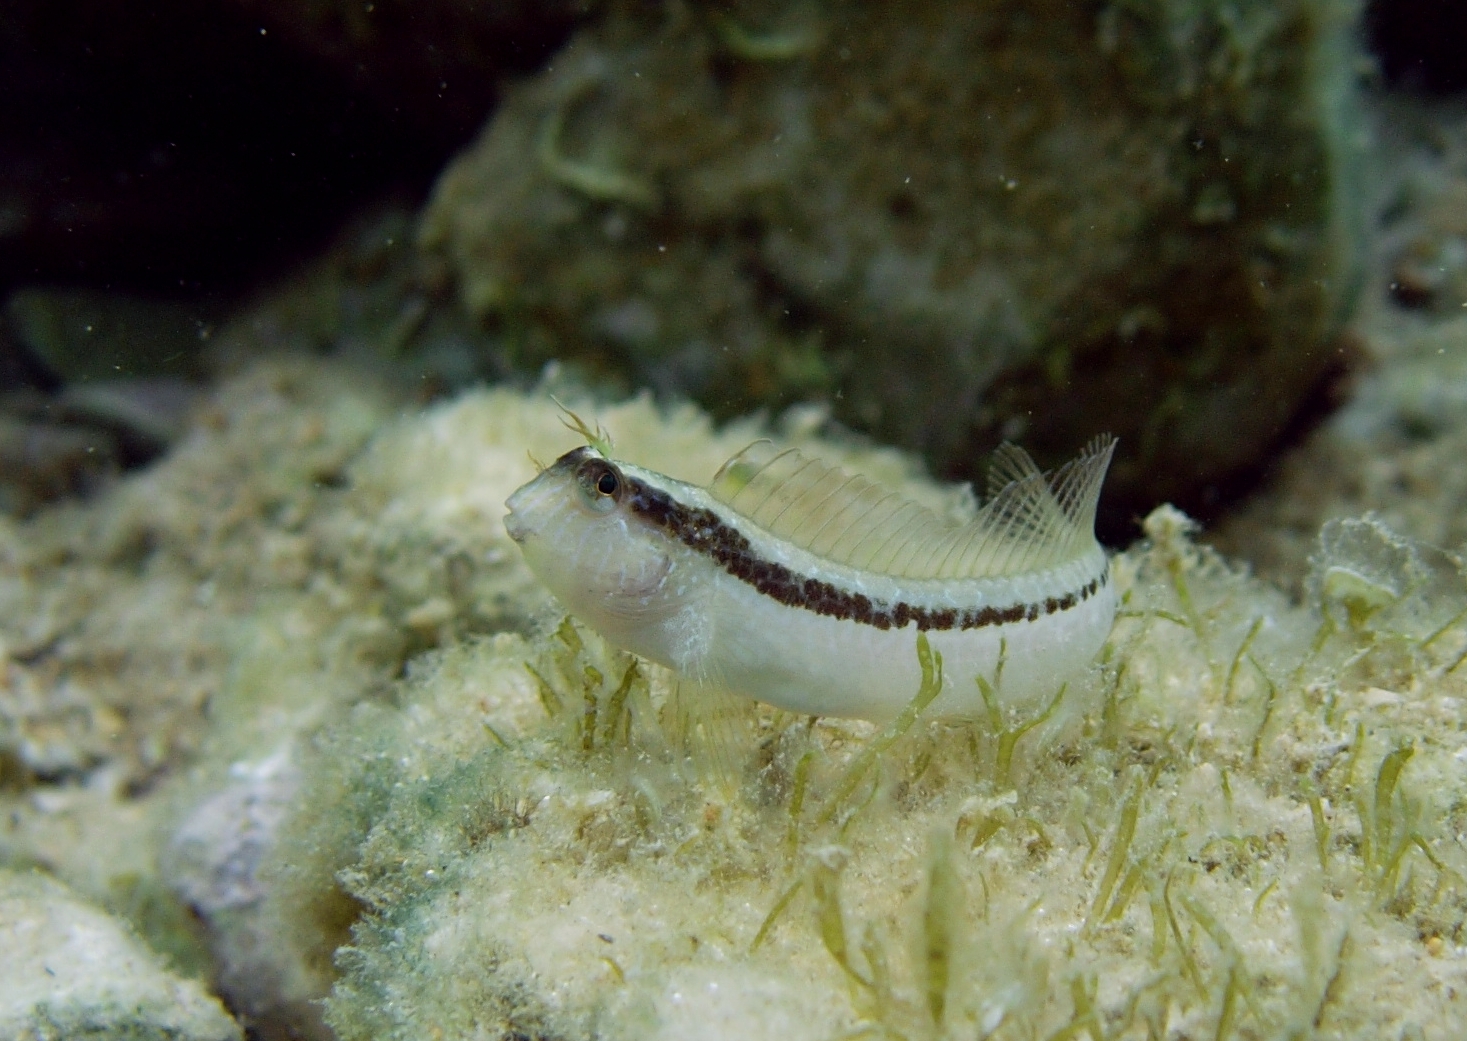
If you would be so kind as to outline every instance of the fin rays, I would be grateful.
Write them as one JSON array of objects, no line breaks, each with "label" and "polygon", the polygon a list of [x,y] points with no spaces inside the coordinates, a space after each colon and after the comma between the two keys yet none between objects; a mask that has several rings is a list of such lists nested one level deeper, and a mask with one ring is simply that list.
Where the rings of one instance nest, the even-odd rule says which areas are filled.
[{"label": "fin rays", "polygon": [[1113,437],[1095,437],[1077,458],[1046,475],[1020,447],[1005,443],[994,454],[989,475],[989,500],[967,525],[953,525],[929,509],[857,476],[791,449],[780,451],[768,441],[756,442],[724,464],[709,486],[709,494],[770,533],[831,561],[895,577],[922,579],[959,579],[1011,575],[1061,565],[1094,546],[1093,524],[1097,499],[1116,443]]}]

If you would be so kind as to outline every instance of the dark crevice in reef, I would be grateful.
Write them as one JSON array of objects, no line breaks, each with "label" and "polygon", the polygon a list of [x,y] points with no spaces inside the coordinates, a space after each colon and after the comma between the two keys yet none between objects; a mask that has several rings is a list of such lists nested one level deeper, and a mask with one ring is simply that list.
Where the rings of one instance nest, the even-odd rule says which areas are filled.
[{"label": "dark crevice in reef", "polygon": [[[17,0],[0,18],[0,207],[0,297],[19,284],[60,283],[175,296],[242,289],[317,252],[350,212],[394,190],[424,194],[442,163],[477,132],[493,107],[499,76],[533,69],[561,44],[572,26],[566,17],[502,19],[501,32],[473,42],[474,53],[421,57],[424,67],[399,67],[435,48],[389,50],[393,35],[435,32],[428,13],[396,13],[405,26],[369,26],[345,37],[347,54],[327,54],[332,40],[289,38],[291,28],[257,16],[250,3],[196,4],[172,0],[140,5],[91,0]],[[374,63],[345,63],[351,45],[380,47]]]},{"label": "dark crevice in reef", "polygon": [[1368,43],[1378,60],[1387,81],[1394,86],[1437,94],[1459,93],[1467,89],[1467,6],[1457,0],[1373,0],[1368,7],[1365,20]]}]

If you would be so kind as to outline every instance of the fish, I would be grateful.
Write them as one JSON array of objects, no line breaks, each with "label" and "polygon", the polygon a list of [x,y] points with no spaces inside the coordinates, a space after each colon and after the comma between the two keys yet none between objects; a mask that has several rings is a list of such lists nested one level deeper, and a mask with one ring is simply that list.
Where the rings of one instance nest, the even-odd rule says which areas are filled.
[{"label": "fish", "polygon": [[1046,474],[1017,445],[1000,445],[990,465],[987,499],[971,519],[960,524],[877,483],[801,451],[760,439],[727,461],[704,487],[612,458],[609,440],[577,426],[591,442],[565,453],[509,497],[504,524],[531,570],[567,611],[616,646],[668,667],[691,684],[751,698],[794,713],[886,722],[902,711],[919,685],[916,639],[920,632],[944,661],[942,690],[927,709],[932,718],[991,719],[993,707],[1021,713],[1045,706],[1092,663],[1110,632],[1118,603],[1107,554],[1094,535],[1095,508],[1116,443],[1110,436],[1095,437],[1074,460]]}]

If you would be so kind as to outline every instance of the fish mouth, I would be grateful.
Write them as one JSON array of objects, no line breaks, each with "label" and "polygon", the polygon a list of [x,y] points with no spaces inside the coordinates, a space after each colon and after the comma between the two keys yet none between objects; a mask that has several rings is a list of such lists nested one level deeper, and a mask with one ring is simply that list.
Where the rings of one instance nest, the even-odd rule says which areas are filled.
[{"label": "fish mouth", "polygon": [[514,542],[521,544],[545,528],[547,521],[553,521],[560,500],[558,494],[559,485],[546,481],[546,474],[541,475],[515,490],[505,501],[504,505],[508,512],[503,521],[507,533]]},{"label": "fish mouth", "polygon": [[514,542],[521,544],[533,533],[529,517],[536,511],[531,508],[538,497],[537,492],[532,490],[536,482],[532,482],[516,490],[505,502],[508,512],[503,521],[507,533]]}]

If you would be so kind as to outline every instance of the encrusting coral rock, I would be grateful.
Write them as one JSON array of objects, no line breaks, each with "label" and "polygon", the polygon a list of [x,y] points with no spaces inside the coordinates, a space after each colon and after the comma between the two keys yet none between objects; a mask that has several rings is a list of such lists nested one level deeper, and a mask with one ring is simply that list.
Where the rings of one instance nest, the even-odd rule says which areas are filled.
[{"label": "encrusting coral rock", "polygon": [[[870,724],[802,719],[742,701],[690,702],[665,672],[616,651],[561,615],[531,579],[501,525],[504,497],[576,440],[548,397],[488,389],[393,419],[390,400],[335,371],[291,361],[246,372],[172,457],[62,520],[0,527],[9,669],[70,675],[81,653],[119,632],[139,632],[139,658],[114,671],[114,699],[146,698],[161,661],[196,662],[210,695],[154,767],[138,771],[130,730],[68,776],[42,777],[8,766],[0,849],[9,861],[42,862],[93,899],[113,901],[121,872],[145,895],[162,879],[203,916],[221,987],[262,1036],[420,1037],[424,1034],[708,1038],[763,1035],[823,1039],[853,1031],[1005,1038],[1098,1032],[1111,1036],[1461,1036],[1467,983],[1463,751],[1467,597],[1455,558],[1422,548],[1368,519],[1326,532],[1300,604],[1194,544],[1186,516],[1164,508],[1147,519],[1147,541],[1114,558],[1121,614],[1098,664],[1043,714],[928,723],[881,735]],[[763,429],[751,422],[716,431],[699,411],[636,400],[602,407],[571,401],[615,435],[618,455],[685,479],[702,480]],[[819,415],[797,412],[775,434],[957,514],[972,508],[971,496],[932,486],[898,453],[815,439]],[[173,633],[128,621],[163,589],[194,597]],[[51,651],[47,626],[80,615],[82,578],[103,612]],[[156,516],[146,548],[117,536]],[[186,951],[185,934],[170,926],[147,935]]]}]

